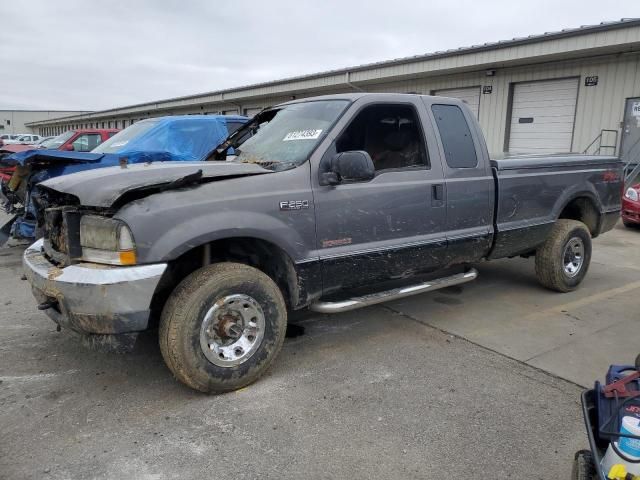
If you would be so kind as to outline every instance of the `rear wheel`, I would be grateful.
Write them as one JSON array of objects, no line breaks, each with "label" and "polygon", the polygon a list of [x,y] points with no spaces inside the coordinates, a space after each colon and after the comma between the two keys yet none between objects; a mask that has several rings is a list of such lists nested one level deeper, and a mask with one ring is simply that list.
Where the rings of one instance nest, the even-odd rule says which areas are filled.
[{"label": "rear wheel", "polygon": [[568,292],[574,290],[582,281],[586,275],[590,263],[592,250],[590,233],[586,226],[581,222],[573,220],[559,219],[554,226],[548,238],[536,251],[535,263],[536,275],[540,283],[547,288],[561,292]]},{"label": "rear wheel", "polygon": [[246,265],[234,263],[219,263],[202,268],[188,276],[174,291],[169,298],[161,316],[159,337],[162,354],[167,365],[176,377],[190,387],[203,392],[214,393],[234,390],[245,386],[255,381],[265,372],[279,352],[285,337],[287,321],[287,313],[284,300],[278,287],[271,278],[259,270]]}]

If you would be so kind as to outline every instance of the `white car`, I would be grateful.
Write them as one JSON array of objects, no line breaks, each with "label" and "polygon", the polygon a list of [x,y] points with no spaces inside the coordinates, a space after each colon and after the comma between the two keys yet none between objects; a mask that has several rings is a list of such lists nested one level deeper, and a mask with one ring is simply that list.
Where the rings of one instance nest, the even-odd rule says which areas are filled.
[{"label": "white car", "polygon": [[4,134],[0,135],[0,141],[1,139],[4,143],[5,142],[9,140],[14,140],[18,138],[22,134]]},{"label": "white car", "polygon": [[44,137],[41,137],[39,141],[34,144],[38,148],[48,148],[48,143],[56,137],[53,136],[48,136]]},{"label": "white car", "polygon": [[16,135],[6,135],[12,137],[18,137],[11,139],[6,139],[2,138],[4,145],[15,144],[34,144],[40,141],[41,137],[40,135],[32,134],[20,134]]}]

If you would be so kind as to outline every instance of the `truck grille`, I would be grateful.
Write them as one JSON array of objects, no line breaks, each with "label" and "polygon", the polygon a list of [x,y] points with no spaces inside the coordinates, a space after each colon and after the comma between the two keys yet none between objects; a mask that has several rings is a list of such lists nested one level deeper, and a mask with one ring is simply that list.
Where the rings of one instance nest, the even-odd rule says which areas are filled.
[{"label": "truck grille", "polygon": [[59,208],[50,208],[45,211],[45,217],[44,236],[45,240],[54,251],[61,253],[68,253],[66,242],[65,226],[63,221],[62,208],[58,207]]},{"label": "truck grille", "polygon": [[81,256],[81,251],[79,235],[80,228],[79,225],[81,216],[76,207],[68,206],[47,208],[44,217],[44,252],[54,263],[64,266],[80,260]]}]

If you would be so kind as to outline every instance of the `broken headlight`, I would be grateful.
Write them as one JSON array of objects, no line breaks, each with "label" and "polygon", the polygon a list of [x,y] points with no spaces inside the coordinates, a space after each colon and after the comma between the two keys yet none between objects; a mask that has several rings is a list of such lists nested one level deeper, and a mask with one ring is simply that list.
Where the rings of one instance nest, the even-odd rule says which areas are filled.
[{"label": "broken headlight", "polygon": [[115,219],[92,215],[83,215],[80,222],[80,241],[82,249],[82,257],[84,261],[114,265],[136,265],[136,258],[135,243],[131,231],[125,223]]}]

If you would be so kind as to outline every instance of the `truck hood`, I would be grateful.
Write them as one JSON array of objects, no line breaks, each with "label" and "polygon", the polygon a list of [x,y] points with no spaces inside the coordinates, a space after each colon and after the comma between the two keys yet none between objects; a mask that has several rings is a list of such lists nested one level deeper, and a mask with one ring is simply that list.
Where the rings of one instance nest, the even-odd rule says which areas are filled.
[{"label": "truck hood", "polygon": [[228,162],[164,162],[129,165],[90,170],[53,178],[39,184],[40,187],[76,197],[83,206],[112,208],[124,195],[136,194],[132,198],[138,198],[165,190],[181,188],[196,184],[227,178],[274,173],[256,164]]}]

